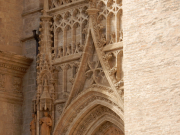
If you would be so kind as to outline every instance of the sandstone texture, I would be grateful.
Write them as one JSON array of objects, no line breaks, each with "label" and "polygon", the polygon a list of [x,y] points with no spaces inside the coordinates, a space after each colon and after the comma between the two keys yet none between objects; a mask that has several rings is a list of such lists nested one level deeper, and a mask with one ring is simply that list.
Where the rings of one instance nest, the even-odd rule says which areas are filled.
[{"label": "sandstone texture", "polygon": [[20,40],[21,40],[22,36],[23,27],[23,23],[21,15],[23,10],[23,0],[18,0],[14,1],[10,0],[1,0],[0,3],[0,26],[1,30],[0,35],[0,50],[5,51],[13,52],[17,54],[21,54],[22,56],[22,44]]},{"label": "sandstone texture", "polygon": [[[0,106],[0,135],[41,135],[48,131],[47,135],[180,135],[180,90],[180,9],[180,0],[89,0],[8,0],[1,0],[0,3]],[[36,41],[33,35],[33,30],[36,30]]]},{"label": "sandstone texture", "polygon": [[180,73],[179,69],[180,65],[180,57],[179,53],[180,49],[180,32],[179,34],[180,26],[180,0],[145,0],[141,1],[135,0],[123,1],[124,9],[123,23],[124,35],[124,72],[125,76],[124,78],[125,96],[124,101],[125,113],[125,135],[176,135],[180,134],[180,128],[179,130],[180,123],[179,121],[180,117],[179,112],[180,90],[179,92],[180,84]]}]

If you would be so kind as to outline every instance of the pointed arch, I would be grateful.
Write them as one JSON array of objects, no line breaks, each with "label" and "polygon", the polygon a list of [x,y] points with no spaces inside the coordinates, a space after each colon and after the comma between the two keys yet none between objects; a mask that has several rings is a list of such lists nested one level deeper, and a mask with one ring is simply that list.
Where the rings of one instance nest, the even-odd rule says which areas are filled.
[{"label": "pointed arch", "polygon": [[103,116],[99,119],[93,123],[93,125],[89,127],[89,128],[85,134],[88,135],[96,135],[96,133],[102,133],[102,135],[104,135],[103,133],[109,129],[111,127],[117,127],[117,128],[121,134],[118,135],[124,135],[124,125],[121,125],[123,124],[119,122],[117,118],[112,115],[105,115]]},{"label": "pointed arch", "polygon": [[[51,81],[52,80],[52,75],[51,72],[47,69],[44,70],[39,75],[37,79],[38,81],[43,81],[45,77],[46,79],[48,79],[48,83],[49,83],[49,81]],[[46,77],[47,77],[47,78]]]},{"label": "pointed arch", "polygon": [[[123,132],[124,132],[123,112],[122,111],[115,102],[115,98],[111,98],[106,90],[102,94],[102,88],[96,87],[88,89],[80,94],[68,107],[63,113],[56,126],[53,135],[60,135],[58,134],[70,135],[75,134],[80,135],[81,130],[81,126],[84,125],[83,135],[89,134],[89,132],[94,132],[94,130],[98,128],[101,125],[98,125],[94,127],[95,123],[100,123],[100,124],[106,121],[113,123]],[[89,123],[86,125],[87,120]],[[94,118],[91,118],[93,114]],[[94,120],[88,121],[88,120],[92,119]]]},{"label": "pointed arch", "polygon": [[[93,134],[97,128],[102,125],[92,126],[96,123],[110,122],[116,126],[119,130],[123,132],[124,127],[123,108],[123,103],[109,75],[109,73],[105,66],[102,55],[101,49],[98,44],[100,39],[98,29],[97,20],[93,20],[90,18],[88,23],[87,34],[85,42],[85,45],[78,72],[73,85],[67,102],[66,103],[64,110],[62,114],[55,127],[53,135],[73,135],[71,134],[80,135],[84,135],[89,134],[90,130]],[[85,73],[86,73],[88,66],[87,67],[88,60],[94,60],[94,57],[97,58],[99,63],[101,64],[100,67],[105,75],[105,77],[110,85],[108,86],[96,83],[92,83],[89,88],[84,86],[86,79]],[[91,61],[91,65],[97,62],[95,61]],[[96,51],[95,55],[91,53]],[[117,120],[118,122],[114,121]],[[89,124],[86,123],[89,122]],[[120,125],[118,123],[119,121]]]}]

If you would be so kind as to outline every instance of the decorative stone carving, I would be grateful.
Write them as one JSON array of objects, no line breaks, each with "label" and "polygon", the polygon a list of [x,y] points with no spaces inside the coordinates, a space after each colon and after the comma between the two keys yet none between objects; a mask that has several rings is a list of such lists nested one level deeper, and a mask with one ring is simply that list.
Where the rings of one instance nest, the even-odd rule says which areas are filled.
[{"label": "decorative stone carving", "polygon": [[88,125],[89,125],[94,121],[104,114],[108,114],[108,113],[117,117],[117,119],[119,119],[115,113],[109,109],[105,107],[97,107],[96,109],[92,110],[91,114],[90,114],[84,118],[86,119],[82,120],[84,121],[82,122],[78,125],[77,133],[75,134],[82,135],[84,134],[82,133],[85,133],[87,129]]},{"label": "decorative stone carving", "polygon": [[64,105],[64,103],[60,103],[56,105],[55,111],[56,111],[55,116],[55,120],[57,123],[57,121],[60,117],[63,111],[65,103]]},{"label": "decorative stone carving", "polygon": [[13,53],[0,51],[0,99],[3,101],[9,102],[15,104],[22,104],[23,101],[22,88],[21,86],[23,77],[30,65],[33,60],[29,58],[19,55]]},{"label": "decorative stone carving", "polygon": [[109,128],[111,125],[112,127],[112,123],[108,122],[105,122],[102,126],[101,124],[101,128],[100,126],[97,132],[96,130],[96,133],[93,135],[99,135],[103,133],[105,129],[106,131],[108,127]]},{"label": "decorative stone carving", "polygon": [[57,110],[59,114],[61,114],[63,110],[64,104],[61,104],[57,106]]},{"label": "decorative stone carving", "polygon": [[18,77],[14,77],[13,80],[13,90],[16,94],[16,91],[18,93],[22,93],[21,88],[22,79]]},{"label": "decorative stone carving", "polygon": [[111,44],[115,43],[116,39],[116,36],[114,31],[111,35],[111,37],[110,44]]},{"label": "decorative stone carving", "polygon": [[[81,94],[85,91],[91,89],[102,89],[101,93],[108,93],[109,98],[114,98],[116,102],[113,102],[107,98],[104,98],[96,95],[92,98],[76,109],[67,121],[62,126],[63,131],[59,130],[59,134],[63,135],[66,134],[71,124],[79,113],[90,103],[96,100],[102,102],[111,104],[117,107],[123,113],[123,101],[124,90],[122,62],[123,54],[122,50],[115,49],[103,51],[104,47],[117,45],[123,41],[122,22],[121,23],[122,14],[122,3],[117,0],[114,1],[110,0],[98,0],[82,1],[78,4],[81,1],[72,0],[46,0],[44,10],[49,12],[44,13],[41,19],[41,33],[40,38],[41,38],[37,63],[38,64],[37,68],[38,72],[37,83],[38,85],[36,102],[37,104],[37,112],[41,115],[44,110],[49,110],[52,115],[52,127],[60,116],[61,114],[63,117],[62,109],[64,113],[69,105]],[[76,129],[76,134],[80,135],[87,131],[87,125],[104,113],[109,113],[120,119],[112,110],[97,108],[99,109],[87,116],[87,118],[82,119]],[[46,99],[50,99],[51,103],[42,102],[42,95],[46,95]],[[86,9],[89,2],[89,10]],[[40,126],[36,128],[40,131]],[[54,36],[54,41],[51,37]],[[38,131],[36,135],[39,135]]]},{"label": "decorative stone carving", "polygon": [[89,85],[95,84],[104,85],[108,86],[108,83],[106,78],[104,74],[104,72],[100,64],[99,60],[94,61],[90,61],[89,59],[88,64],[88,70],[86,71],[86,75],[88,79],[90,79]]},{"label": "decorative stone carving", "polygon": [[[84,5],[77,8],[78,7],[72,7],[71,10],[67,11],[64,11],[59,13],[53,17],[55,23],[54,24],[54,37],[55,45],[54,43],[55,49],[54,54],[55,58],[58,58],[63,57],[69,55],[73,55],[73,54],[82,52],[83,50],[84,43],[86,36],[87,30],[85,30],[87,26],[88,21],[88,17],[85,11],[88,8],[86,7],[88,6]],[[63,51],[63,55],[62,53]]]},{"label": "decorative stone carving", "polygon": [[119,40],[119,42],[123,41],[123,30],[120,30],[119,35],[120,35]]},{"label": "decorative stone carving", "polygon": [[31,135],[36,135],[36,121],[37,119],[35,114],[32,114],[32,118],[33,118],[30,124],[30,129]]},{"label": "decorative stone carving", "polygon": [[40,119],[41,128],[40,135],[50,135],[51,133],[52,123],[52,119],[50,115],[49,116],[48,112],[44,112],[44,117]]},{"label": "decorative stone carving", "polygon": [[[48,6],[48,1],[44,0],[44,5],[43,14],[41,18],[40,29],[39,28],[40,34],[39,48],[39,53],[37,57],[37,90],[36,97],[35,101],[33,101],[35,107],[33,111],[37,113],[37,121],[41,122],[36,124],[36,135],[50,135],[50,131],[54,121],[54,107],[55,93],[55,89],[56,85],[55,85],[57,78],[56,71],[57,73],[56,68],[52,63],[54,60],[56,56],[54,52],[56,51],[54,46],[53,45],[53,39],[52,41],[53,36],[52,31],[54,31],[54,28],[52,22],[52,17],[46,12],[49,10]],[[47,110],[52,117],[50,118],[47,112]],[[40,118],[43,114],[44,112],[45,117],[41,118]]]},{"label": "decorative stone carving", "polygon": [[101,132],[101,134],[108,135],[124,135],[122,131],[115,126],[113,125],[112,124],[109,128],[108,130],[108,128],[103,132]]},{"label": "decorative stone carving", "polygon": [[60,7],[71,3],[74,4],[72,3],[76,2],[80,0],[49,0],[49,9],[52,9]]}]

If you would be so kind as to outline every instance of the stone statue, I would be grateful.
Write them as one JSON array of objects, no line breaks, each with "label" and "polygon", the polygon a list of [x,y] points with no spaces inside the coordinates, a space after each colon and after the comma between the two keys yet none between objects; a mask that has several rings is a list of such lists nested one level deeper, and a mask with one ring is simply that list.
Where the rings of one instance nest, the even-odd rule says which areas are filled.
[{"label": "stone statue", "polygon": [[40,135],[50,135],[52,124],[52,120],[49,114],[47,113],[49,112],[44,112],[44,117],[40,119],[41,128]]},{"label": "stone statue", "polygon": [[36,115],[34,114],[32,114],[33,119],[32,120],[30,124],[30,129],[31,135],[35,135],[36,133]]}]

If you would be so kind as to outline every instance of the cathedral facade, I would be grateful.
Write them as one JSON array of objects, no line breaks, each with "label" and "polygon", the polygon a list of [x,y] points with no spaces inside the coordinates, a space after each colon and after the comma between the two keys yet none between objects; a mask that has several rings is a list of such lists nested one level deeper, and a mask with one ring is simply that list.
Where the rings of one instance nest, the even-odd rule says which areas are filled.
[{"label": "cathedral facade", "polygon": [[167,135],[176,135],[180,134],[179,125],[180,127],[180,90],[180,73],[179,69],[180,57],[180,2],[177,0],[166,1],[150,0],[81,0],[24,0],[12,1],[2,0],[0,3],[0,27],[2,32],[0,35],[0,87],[0,107],[2,111],[0,113],[0,135]]}]

